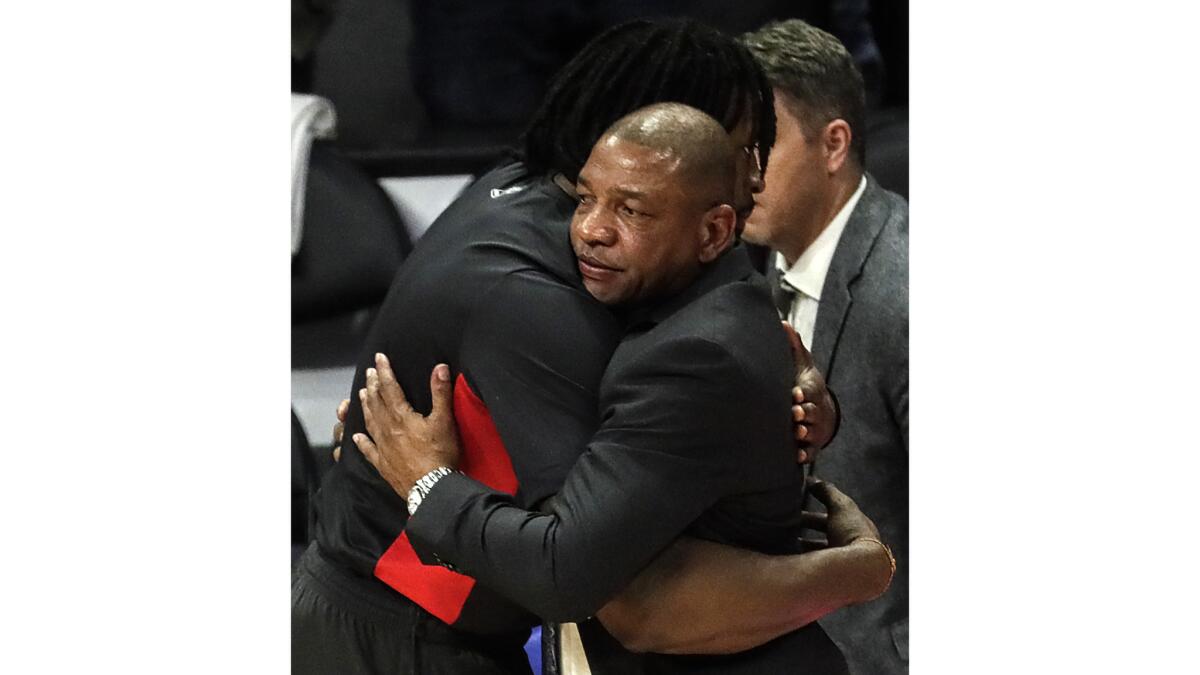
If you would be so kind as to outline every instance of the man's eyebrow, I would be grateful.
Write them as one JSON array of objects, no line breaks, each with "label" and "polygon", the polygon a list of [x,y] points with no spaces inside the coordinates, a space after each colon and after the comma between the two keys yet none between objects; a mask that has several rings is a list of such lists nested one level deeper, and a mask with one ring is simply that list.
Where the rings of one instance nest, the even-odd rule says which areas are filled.
[{"label": "man's eyebrow", "polygon": [[[615,193],[622,197],[636,199],[645,199],[648,193],[629,187],[616,186],[609,189]],[[577,179],[576,184],[578,187],[582,187],[592,191],[592,187],[588,182],[584,175],[580,174]]]},{"label": "man's eyebrow", "polygon": [[616,186],[612,190],[622,196],[635,199],[644,199],[647,197],[647,193],[631,188]]}]

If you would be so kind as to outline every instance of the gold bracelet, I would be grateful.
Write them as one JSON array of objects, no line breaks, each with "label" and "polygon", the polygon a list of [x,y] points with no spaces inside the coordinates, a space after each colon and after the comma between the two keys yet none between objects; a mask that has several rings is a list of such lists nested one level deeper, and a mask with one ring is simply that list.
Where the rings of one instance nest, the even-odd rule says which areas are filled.
[{"label": "gold bracelet", "polygon": [[867,537],[861,537],[856,539],[852,543],[862,541],[874,542],[883,548],[889,559],[890,569],[889,579],[880,595],[889,588],[894,576],[896,569],[896,562],[890,548],[884,543],[877,538]]}]

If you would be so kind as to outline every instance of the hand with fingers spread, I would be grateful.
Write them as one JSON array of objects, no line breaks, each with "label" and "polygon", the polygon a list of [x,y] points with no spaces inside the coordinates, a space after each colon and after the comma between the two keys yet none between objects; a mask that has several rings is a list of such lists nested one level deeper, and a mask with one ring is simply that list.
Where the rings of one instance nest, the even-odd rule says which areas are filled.
[{"label": "hand with fingers spread", "polygon": [[790,342],[797,369],[793,398],[792,410],[798,453],[797,458],[799,463],[810,463],[815,460],[819,451],[828,445],[836,433],[839,422],[839,412],[836,403],[811,355],[792,326],[786,322],[781,322]]},{"label": "hand with fingers spread", "polygon": [[396,379],[386,355],[376,354],[376,367],[367,369],[367,386],[358,391],[368,434],[355,434],[353,440],[365,457],[401,497],[406,497],[418,479],[438,467],[457,468],[461,453],[453,415],[453,390],[448,366],[440,364],[435,367],[430,379],[432,410],[428,416],[421,415],[412,408]]}]

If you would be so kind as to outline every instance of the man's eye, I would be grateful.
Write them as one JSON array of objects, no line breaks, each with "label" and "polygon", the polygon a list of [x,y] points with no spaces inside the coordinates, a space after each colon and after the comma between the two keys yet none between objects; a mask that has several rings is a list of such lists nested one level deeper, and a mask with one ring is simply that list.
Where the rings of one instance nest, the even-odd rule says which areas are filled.
[{"label": "man's eye", "polygon": [[593,195],[578,195],[577,205],[581,207],[584,206],[589,206],[594,203],[595,199]]},{"label": "man's eye", "polygon": [[631,216],[638,216],[642,215],[640,212],[634,209],[627,205],[621,205],[619,208],[620,213],[624,215]]}]

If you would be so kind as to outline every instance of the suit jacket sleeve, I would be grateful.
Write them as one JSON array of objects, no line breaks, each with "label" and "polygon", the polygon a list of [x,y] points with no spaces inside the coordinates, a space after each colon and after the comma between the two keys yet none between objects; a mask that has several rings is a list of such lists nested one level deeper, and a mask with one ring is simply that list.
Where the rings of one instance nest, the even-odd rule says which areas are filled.
[{"label": "suit jacket sleeve", "polygon": [[744,433],[769,406],[732,355],[720,346],[699,338],[684,338],[655,345],[635,359],[606,374],[601,397],[603,423],[568,476],[560,493],[539,513],[515,507],[510,498],[458,474],[442,479],[407,525],[413,546],[424,559],[448,562],[504,596],[550,621],[577,621],[592,615],[707,508],[736,488],[744,463],[738,451],[745,446]]}]

